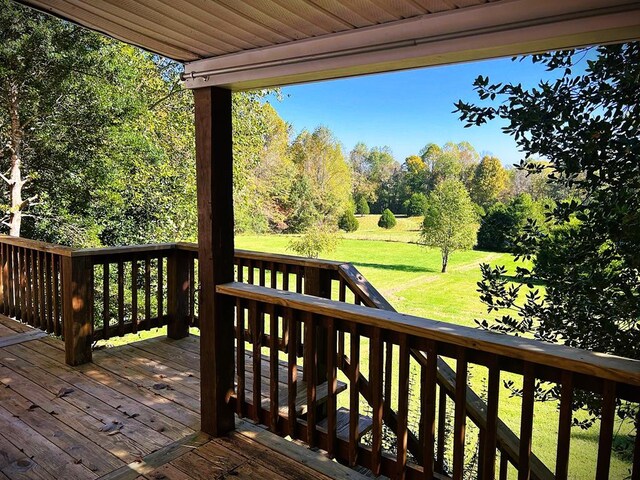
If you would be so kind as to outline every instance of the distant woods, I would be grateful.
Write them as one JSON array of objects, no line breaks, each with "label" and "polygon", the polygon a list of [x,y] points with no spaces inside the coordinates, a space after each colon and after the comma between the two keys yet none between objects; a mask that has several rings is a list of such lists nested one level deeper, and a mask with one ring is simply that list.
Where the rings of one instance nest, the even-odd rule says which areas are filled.
[{"label": "distant woods", "polygon": [[[0,0],[0,171],[4,185],[1,203],[3,232],[75,246],[96,246],[196,239],[197,226],[192,95],[179,84],[180,65],[5,0]],[[293,135],[293,127],[287,124],[269,103],[280,95],[276,91],[233,94],[235,231],[239,232],[297,233],[357,229],[357,215],[386,211],[420,217],[427,210],[429,196],[444,180],[459,180],[476,206],[475,211],[495,224],[494,216],[513,211],[511,203],[538,204],[559,194],[549,189],[543,174],[527,176],[525,172],[505,167],[495,156],[480,156],[469,143],[426,144],[421,151],[399,162],[388,147],[358,144],[348,153],[327,126]],[[489,238],[481,247],[508,249],[508,238]],[[508,225],[520,225],[522,220],[514,220]]]}]

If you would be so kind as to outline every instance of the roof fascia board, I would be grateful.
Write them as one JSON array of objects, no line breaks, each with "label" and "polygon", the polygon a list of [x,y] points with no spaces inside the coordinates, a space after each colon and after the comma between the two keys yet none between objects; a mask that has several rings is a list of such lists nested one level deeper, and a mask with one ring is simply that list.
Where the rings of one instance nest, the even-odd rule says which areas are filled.
[{"label": "roof fascia board", "polygon": [[515,55],[601,43],[619,42],[640,38],[640,1],[585,0],[505,0],[478,6],[433,14],[381,25],[186,63],[184,77],[186,88],[217,86],[239,90],[262,88],[373,73]]}]

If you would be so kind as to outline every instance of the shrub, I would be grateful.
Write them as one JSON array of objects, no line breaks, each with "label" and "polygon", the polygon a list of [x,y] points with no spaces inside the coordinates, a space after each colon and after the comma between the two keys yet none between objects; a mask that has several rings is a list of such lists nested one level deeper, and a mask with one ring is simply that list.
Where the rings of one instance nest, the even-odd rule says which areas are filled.
[{"label": "shrub", "polygon": [[342,230],[346,232],[352,232],[357,230],[359,226],[359,223],[354,214],[351,210],[348,210],[339,218],[338,223],[338,227]]},{"label": "shrub", "polygon": [[360,197],[358,201],[356,203],[356,213],[360,215],[366,215],[370,214],[370,209],[369,205],[367,201],[364,197]]},{"label": "shrub", "polygon": [[423,216],[425,212],[427,205],[427,198],[424,194],[420,193],[414,193],[404,204],[405,209],[407,216]]},{"label": "shrub", "polygon": [[382,228],[389,229],[393,228],[396,224],[396,219],[393,213],[389,209],[385,209],[382,214],[378,222],[378,226]]},{"label": "shrub", "polygon": [[322,252],[330,252],[336,249],[339,238],[338,232],[333,228],[322,225],[317,225],[309,228],[301,235],[291,240],[286,248],[300,255],[312,258],[317,258]]}]

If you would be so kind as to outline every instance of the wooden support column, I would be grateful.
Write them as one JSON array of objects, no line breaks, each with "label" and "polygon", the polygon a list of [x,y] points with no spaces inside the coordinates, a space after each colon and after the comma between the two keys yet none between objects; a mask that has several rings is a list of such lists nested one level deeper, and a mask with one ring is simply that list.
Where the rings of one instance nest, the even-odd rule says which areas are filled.
[{"label": "wooden support column", "polygon": [[189,252],[175,248],[167,258],[167,296],[168,318],[167,336],[172,339],[179,339],[187,337],[189,333],[189,270],[191,258]]},{"label": "wooden support column", "polygon": [[216,87],[194,89],[195,109],[196,157],[198,204],[198,216],[199,276],[201,285],[199,315],[201,360],[201,430],[213,436],[220,436],[234,429],[234,412],[229,403],[234,387],[234,304],[232,298],[216,294],[216,286],[234,281],[234,231],[232,185],[232,103],[230,91]]},{"label": "wooden support column", "polygon": [[68,365],[74,366],[90,362],[92,358],[91,346],[93,339],[93,266],[89,257],[83,256],[77,257],[64,255],[61,259],[63,322],[63,332],[65,344],[65,360]]}]

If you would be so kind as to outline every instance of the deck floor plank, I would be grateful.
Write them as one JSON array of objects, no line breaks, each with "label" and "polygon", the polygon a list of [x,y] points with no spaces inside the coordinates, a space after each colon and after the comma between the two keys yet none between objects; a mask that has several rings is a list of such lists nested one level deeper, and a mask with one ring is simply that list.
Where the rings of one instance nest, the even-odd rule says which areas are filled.
[{"label": "deck floor plank", "polygon": [[[61,478],[84,480],[103,478],[126,480],[154,480],[160,478],[178,480],[201,480],[213,478],[227,478],[271,480],[326,480],[330,478],[359,478],[358,474],[324,458],[313,460],[322,456],[240,420],[241,428],[227,437],[212,439],[199,431],[199,336],[178,340],[155,338],[94,352],[94,363],[73,367],[66,365],[64,359],[64,342],[52,337],[35,338],[37,330],[0,316],[0,338],[8,338],[28,332],[25,342],[6,341],[0,345],[0,480],[49,480]],[[269,358],[262,357],[263,406],[269,407]],[[278,379],[286,400],[286,362],[280,362]],[[298,409],[302,412],[306,409],[306,386],[300,381]],[[247,352],[247,386],[252,385],[252,354]],[[123,426],[109,432],[100,431],[104,426],[114,424]],[[285,404],[281,414],[288,414]]]},{"label": "deck floor plank", "polygon": [[[26,360],[35,358],[41,360],[38,353],[21,346],[16,346],[9,350],[16,358],[10,365],[11,369],[28,378],[55,396],[63,389],[73,389],[72,394],[66,395],[60,400],[76,408],[64,408],[56,410],[59,419],[69,417],[82,419],[86,415],[91,416],[102,425],[112,423],[123,425],[120,435],[110,437],[115,440],[106,439],[107,443],[111,450],[118,452],[125,462],[133,461],[129,457],[143,455],[150,452],[145,445],[152,449],[163,445],[168,441],[167,437],[139,421],[139,415],[132,416],[109,405],[61,378],[65,372],[58,366],[41,362],[40,366],[45,366],[47,370],[25,367]],[[82,425],[91,423],[85,420]]]}]

